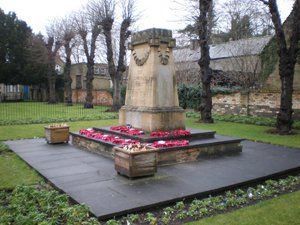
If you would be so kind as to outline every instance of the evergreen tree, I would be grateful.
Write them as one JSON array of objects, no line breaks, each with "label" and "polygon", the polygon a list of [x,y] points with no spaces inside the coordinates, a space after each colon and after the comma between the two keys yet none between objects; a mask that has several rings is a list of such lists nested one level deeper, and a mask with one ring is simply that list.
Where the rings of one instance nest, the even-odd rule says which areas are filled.
[{"label": "evergreen tree", "polygon": [[22,84],[26,81],[24,70],[26,63],[26,46],[28,38],[31,34],[31,30],[24,21],[18,19],[15,13],[11,12],[5,14],[3,10],[0,9],[0,82],[7,84]]}]

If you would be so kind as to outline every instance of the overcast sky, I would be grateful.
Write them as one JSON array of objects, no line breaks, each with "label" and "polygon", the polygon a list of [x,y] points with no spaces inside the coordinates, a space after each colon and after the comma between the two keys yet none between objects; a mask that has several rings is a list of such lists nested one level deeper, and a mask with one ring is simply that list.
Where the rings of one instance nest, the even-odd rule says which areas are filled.
[{"label": "overcast sky", "polygon": [[[19,19],[23,20],[32,28],[35,33],[41,32],[44,33],[46,25],[53,19],[62,17],[70,13],[70,12],[78,10],[89,1],[87,0],[0,0],[0,8],[4,10],[6,14],[10,11],[16,12]],[[142,12],[142,17],[137,26],[137,30],[141,30],[154,27],[159,28],[165,28],[174,30],[176,29],[183,28],[184,24],[179,22],[178,11],[174,10],[173,9],[179,6],[172,0],[136,0],[138,11]],[[290,12],[293,0],[278,0],[278,3],[281,14],[283,21]]]}]

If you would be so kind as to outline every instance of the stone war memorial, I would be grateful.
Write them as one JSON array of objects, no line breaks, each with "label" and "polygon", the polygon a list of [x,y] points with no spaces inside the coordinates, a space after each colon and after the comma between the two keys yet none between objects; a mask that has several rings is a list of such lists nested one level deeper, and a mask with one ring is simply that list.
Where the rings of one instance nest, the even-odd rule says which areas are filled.
[{"label": "stone war memorial", "polygon": [[129,68],[128,81],[125,104],[120,111],[119,121],[120,125],[131,124],[134,128],[139,128],[147,132],[162,130],[185,129],[185,117],[184,110],[179,105],[176,82],[174,62],[173,57],[172,50],[175,46],[175,39],[172,38],[172,31],[163,29],[150,29],[133,34],[130,45],[130,50],[132,51]]},{"label": "stone war memorial", "polygon": [[214,131],[210,131],[191,129],[185,127],[185,112],[179,105],[175,73],[175,69],[172,51],[175,46],[176,42],[170,30],[154,28],[142,31],[133,34],[129,45],[131,53],[126,94],[125,105],[120,109],[118,126],[104,127],[96,127],[75,132],[71,132],[72,138],[72,144],[79,147],[114,159],[116,172],[131,178],[152,175],[156,172],[158,166],[197,161],[203,157],[238,153],[242,152],[241,139],[216,135]]}]

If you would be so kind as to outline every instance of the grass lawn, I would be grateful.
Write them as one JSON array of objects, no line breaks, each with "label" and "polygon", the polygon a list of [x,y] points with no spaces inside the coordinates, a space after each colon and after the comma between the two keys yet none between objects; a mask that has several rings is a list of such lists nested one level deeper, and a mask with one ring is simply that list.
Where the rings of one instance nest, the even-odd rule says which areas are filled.
[{"label": "grass lawn", "polygon": [[300,224],[300,191],[296,191],[298,192],[283,195],[277,198],[261,202],[255,205],[234,211],[230,213],[219,215],[209,218],[186,224],[187,225],[245,225],[296,225]]},{"label": "grass lawn", "polygon": [[104,106],[95,106],[91,109],[84,109],[82,104],[75,104],[72,106],[65,106],[64,103],[52,104],[48,104],[44,102],[20,102],[16,103],[0,103],[0,117],[1,125],[9,124],[40,123],[43,121],[68,121],[72,120],[75,121],[97,119],[109,117],[110,119],[115,113],[108,113],[104,111],[109,108]]},{"label": "grass lawn", "polygon": [[242,124],[230,122],[216,121],[212,124],[197,123],[196,120],[198,119],[191,118],[186,120],[186,126],[192,128],[203,129],[208,130],[212,130],[217,132],[217,134],[243,138],[255,141],[268,143],[290,147],[300,148],[300,130],[296,130],[297,134],[295,135],[278,135],[267,133],[265,132],[273,127],[260,126],[247,124]]},{"label": "grass lawn", "polygon": [[0,190],[10,190],[14,189],[17,185],[26,184],[34,184],[39,182],[43,180],[43,178],[38,175],[38,173],[31,169],[32,168],[28,165],[14,153],[9,150],[8,146],[3,144],[0,141]]},{"label": "grass lawn", "polygon": [[[7,140],[23,139],[27,139],[37,137],[44,137],[44,126],[49,125],[47,124],[31,124],[29,125],[16,125],[4,126],[0,126],[0,141]],[[78,131],[82,128],[96,127],[107,126],[117,125],[118,124],[118,120],[95,120],[93,121],[87,121],[67,122],[67,123],[70,127],[71,132],[72,131]]]},{"label": "grass lawn", "polygon": [[13,153],[8,152],[0,154],[0,190],[2,189],[10,190],[14,189],[17,185],[26,184],[24,185],[34,184],[43,181],[43,178],[40,176],[28,165],[15,154]]}]

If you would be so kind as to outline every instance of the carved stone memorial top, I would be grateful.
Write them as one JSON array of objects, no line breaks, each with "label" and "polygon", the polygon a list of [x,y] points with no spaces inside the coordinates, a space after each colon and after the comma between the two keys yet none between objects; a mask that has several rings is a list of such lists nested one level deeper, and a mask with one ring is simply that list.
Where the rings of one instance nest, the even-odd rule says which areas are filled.
[{"label": "carved stone memorial top", "polygon": [[125,105],[121,108],[119,121],[120,125],[130,124],[134,127],[148,131],[167,130],[185,128],[185,117],[184,110],[179,107],[173,55],[172,50],[175,45],[175,39],[172,38],[172,33],[170,30],[153,28],[133,34],[129,47],[132,51],[130,61],[128,76],[128,81],[126,93]]}]

